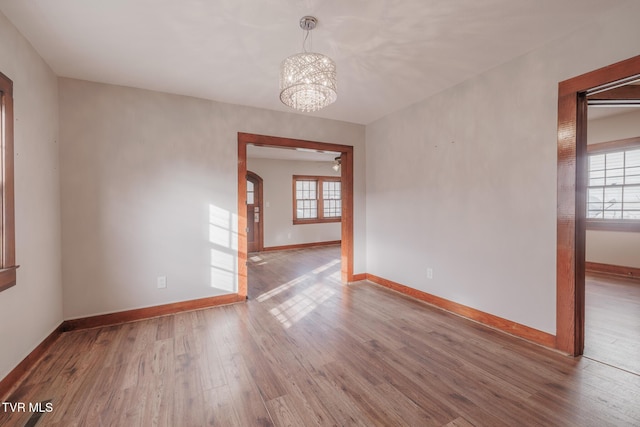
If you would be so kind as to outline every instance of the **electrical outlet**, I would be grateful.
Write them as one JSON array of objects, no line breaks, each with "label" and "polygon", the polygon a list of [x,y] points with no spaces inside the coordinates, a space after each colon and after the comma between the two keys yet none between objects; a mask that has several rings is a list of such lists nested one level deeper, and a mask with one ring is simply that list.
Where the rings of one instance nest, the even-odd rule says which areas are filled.
[{"label": "electrical outlet", "polygon": [[427,278],[429,279],[433,279],[433,269],[431,268],[427,268]]},{"label": "electrical outlet", "polygon": [[157,279],[157,287],[158,289],[162,289],[167,287],[167,277],[165,276],[159,276]]}]

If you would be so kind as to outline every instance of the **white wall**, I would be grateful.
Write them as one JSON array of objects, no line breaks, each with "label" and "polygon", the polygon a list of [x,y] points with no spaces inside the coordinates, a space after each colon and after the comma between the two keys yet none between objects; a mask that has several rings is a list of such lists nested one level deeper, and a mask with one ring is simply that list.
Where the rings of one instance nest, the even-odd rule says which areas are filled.
[{"label": "white wall", "polygon": [[[636,137],[640,137],[640,108],[623,114],[608,116],[588,121],[587,140],[587,144],[592,144],[630,138]],[[595,107],[589,107],[589,114],[593,111]]]},{"label": "white wall", "polygon": [[[640,268],[640,232],[620,232],[596,230],[587,230],[586,237],[586,261],[621,266]],[[640,109],[632,112],[614,116],[606,117],[588,121],[587,142],[591,144],[640,136]]]},{"label": "white wall", "polygon": [[[472,79],[367,126],[367,272],[555,335],[556,305],[556,264],[557,100],[558,82],[639,54],[640,27],[636,22],[640,12],[640,2],[631,2],[569,36],[479,75]],[[433,280],[426,277],[427,267],[433,268]]]},{"label": "white wall", "polygon": [[0,12],[0,70],[14,82],[15,184],[16,251],[17,262],[20,266],[17,273],[17,285],[0,293],[0,379],[4,378],[7,374],[62,322],[62,294],[60,264],[60,237],[58,131],[57,81],[51,70],[27,41],[22,37],[11,23]]},{"label": "white wall", "polygon": [[333,162],[303,161],[283,160],[256,158],[247,159],[248,169],[259,175],[264,181],[263,189],[264,209],[264,246],[268,247],[341,240],[341,223],[302,224],[293,225],[292,198],[292,175],[330,176],[340,176],[339,172],[332,170]]},{"label": "white wall", "polygon": [[[365,254],[364,191],[364,127],[360,125],[219,103],[201,99],[63,78],[59,80],[60,94],[61,174],[63,251],[64,315],[67,319],[236,292],[237,131],[350,145],[355,146],[355,272],[364,271]],[[156,289],[157,276],[167,276],[167,289]]]}]

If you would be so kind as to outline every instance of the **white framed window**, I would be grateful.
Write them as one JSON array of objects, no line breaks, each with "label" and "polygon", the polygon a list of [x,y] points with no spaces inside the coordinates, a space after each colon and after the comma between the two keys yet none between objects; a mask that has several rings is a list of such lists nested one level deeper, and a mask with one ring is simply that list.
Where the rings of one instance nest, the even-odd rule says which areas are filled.
[{"label": "white framed window", "polygon": [[640,231],[640,137],[623,140],[591,145],[588,148],[587,205],[586,219],[588,228],[595,229],[602,229]]}]

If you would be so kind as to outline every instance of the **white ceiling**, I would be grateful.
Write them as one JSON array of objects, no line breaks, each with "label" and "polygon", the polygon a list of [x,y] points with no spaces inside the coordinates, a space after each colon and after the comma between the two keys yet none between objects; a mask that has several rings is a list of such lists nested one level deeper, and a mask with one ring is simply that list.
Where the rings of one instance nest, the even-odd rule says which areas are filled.
[{"label": "white ceiling", "polygon": [[613,107],[609,106],[605,107],[593,106],[589,106],[587,116],[588,120],[595,120],[617,115],[632,113],[638,111],[639,107]]},{"label": "white ceiling", "polygon": [[337,156],[341,156],[339,152],[322,152],[311,150],[299,149],[292,149],[273,147],[249,145],[247,147],[247,158],[279,159],[284,160],[310,161],[333,162]]},{"label": "white ceiling", "polygon": [[0,9],[28,39],[57,74],[61,76],[168,92],[275,110],[291,111],[279,102],[278,80],[280,62],[287,56],[301,51],[303,33],[297,23],[307,13],[319,19],[318,27],[312,32],[313,50],[331,56],[338,65],[338,99],[336,103],[311,115],[365,124],[414,103],[586,25],[598,15],[630,0],[246,0],[0,0]]}]

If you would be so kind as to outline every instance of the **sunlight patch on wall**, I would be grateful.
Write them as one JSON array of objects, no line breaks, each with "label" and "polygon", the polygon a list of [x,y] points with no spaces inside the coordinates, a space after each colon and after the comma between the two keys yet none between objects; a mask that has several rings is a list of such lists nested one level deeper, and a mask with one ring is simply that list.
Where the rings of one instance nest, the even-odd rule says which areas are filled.
[{"label": "sunlight patch on wall", "polygon": [[238,238],[237,227],[237,215],[211,204],[209,206],[209,239],[211,243],[230,249],[237,250],[237,242]]},{"label": "sunlight patch on wall", "polygon": [[217,288],[232,292],[235,292],[235,271],[236,261],[234,255],[223,250],[211,249],[211,287]]},{"label": "sunlight patch on wall", "polygon": [[211,249],[211,265],[220,269],[232,272],[234,271],[235,263],[234,257],[231,253],[227,253],[219,250]]},{"label": "sunlight patch on wall", "polygon": [[236,292],[235,279],[236,276],[234,272],[212,267],[211,270],[211,287],[224,290],[232,293]]},{"label": "sunlight patch on wall", "polygon": [[211,273],[210,286],[214,288],[221,289],[230,292],[237,292],[237,243],[238,239],[237,226],[237,215],[233,214],[210,203],[209,208],[209,242],[211,243],[210,256]]}]

